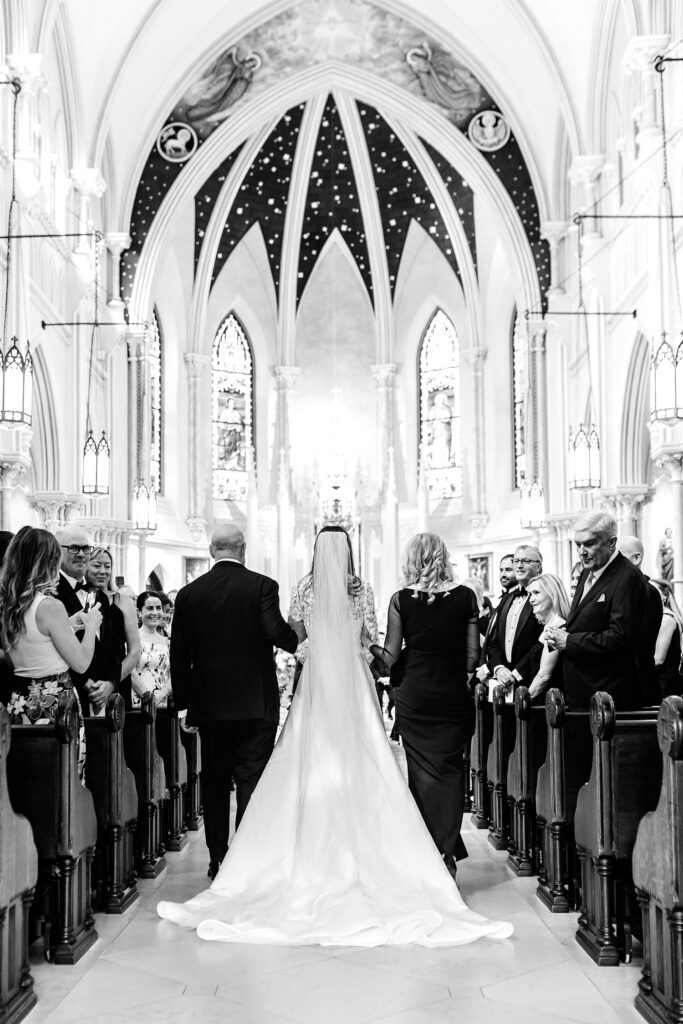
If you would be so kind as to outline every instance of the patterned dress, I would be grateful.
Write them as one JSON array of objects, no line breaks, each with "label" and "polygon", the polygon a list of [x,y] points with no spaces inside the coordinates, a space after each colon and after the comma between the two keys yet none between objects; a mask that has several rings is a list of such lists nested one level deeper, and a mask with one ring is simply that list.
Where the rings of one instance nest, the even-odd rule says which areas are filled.
[{"label": "patterned dress", "polygon": [[[368,583],[358,580],[357,592],[351,596],[352,613],[355,620],[363,622],[360,632],[360,652],[369,666],[375,659],[368,647],[377,642],[378,632],[374,595],[372,588]],[[313,602],[313,589],[311,579],[307,575],[292,588],[290,603],[290,614],[294,620],[303,621],[307,631],[310,635],[310,630]],[[308,639],[305,639],[296,649],[295,656],[298,661],[305,662],[308,651]]]},{"label": "patterned dress", "polygon": [[[141,638],[141,654],[137,669],[138,674],[148,690],[164,690],[165,694],[158,702],[158,706],[166,708],[168,691],[170,690],[170,666],[169,643],[167,639],[159,635],[158,640],[151,641]],[[133,708],[138,708],[142,705],[140,698],[134,691],[131,696],[131,703]]]}]

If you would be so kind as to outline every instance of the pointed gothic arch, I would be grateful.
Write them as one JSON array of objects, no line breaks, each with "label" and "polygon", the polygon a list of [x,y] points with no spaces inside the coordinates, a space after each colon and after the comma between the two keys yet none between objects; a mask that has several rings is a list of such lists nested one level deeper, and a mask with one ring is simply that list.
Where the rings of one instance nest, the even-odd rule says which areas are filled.
[{"label": "pointed gothic arch", "polygon": [[212,489],[214,499],[231,501],[247,499],[249,472],[253,458],[254,364],[252,347],[245,328],[232,310],[221,323],[213,342],[211,382],[212,396]]},{"label": "pointed gothic arch", "polygon": [[460,345],[454,324],[441,308],[437,308],[427,325],[419,350],[419,391],[420,425],[419,439],[421,467],[430,496],[437,499],[462,497],[463,487],[462,404],[461,396]]}]

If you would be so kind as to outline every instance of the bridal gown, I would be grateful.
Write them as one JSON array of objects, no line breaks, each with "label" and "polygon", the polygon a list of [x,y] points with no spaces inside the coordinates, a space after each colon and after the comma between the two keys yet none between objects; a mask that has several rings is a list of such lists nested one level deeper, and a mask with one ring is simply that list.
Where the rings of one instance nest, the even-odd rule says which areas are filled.
[{"label": "bridal gown", "polygon": [[340,624],[316,632],[312,587],[298,591],[298,611],[305,623],[311,645],[289,715],[213,885],[185,903],[160,902],[158,915],[197,932],[201,939],[243,943],[369,946],[416,943],[427,947],[469,943],[481,937],[505,938],[513,932],[510,924],[488,920],[467,908],[424,824],[391,750],[361,642],[374,618],[374,597],[365,583],[351,600],[348,634]]}]

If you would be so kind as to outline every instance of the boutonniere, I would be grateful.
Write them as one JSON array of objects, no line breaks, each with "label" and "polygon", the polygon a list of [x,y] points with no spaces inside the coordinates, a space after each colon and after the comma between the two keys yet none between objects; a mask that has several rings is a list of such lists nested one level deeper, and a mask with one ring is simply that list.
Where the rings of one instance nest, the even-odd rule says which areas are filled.
[{"label": "boutonniere", "polygon": [[597,600],[597,603],[603,603],[606,601],[606,597],[604,593],[602,593]]}]

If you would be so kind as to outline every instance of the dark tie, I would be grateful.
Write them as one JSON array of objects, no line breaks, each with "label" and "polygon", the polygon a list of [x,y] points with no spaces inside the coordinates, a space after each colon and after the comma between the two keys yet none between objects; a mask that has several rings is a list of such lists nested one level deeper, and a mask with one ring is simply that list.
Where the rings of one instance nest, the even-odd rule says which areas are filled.
[{"label": "dark tie", "polygon": [[527,594],[528,593],[526,588],[522,586],[520,586],[517,591],[517,596],[521,597],[526,598]]},{"label": "dark tie", "polygon": [[89,585],[83,581],[76,584],[74,588],[74,592],[77,593],[80,591],[84,591],[89,589]]}]

